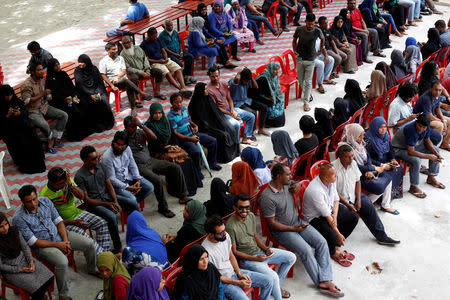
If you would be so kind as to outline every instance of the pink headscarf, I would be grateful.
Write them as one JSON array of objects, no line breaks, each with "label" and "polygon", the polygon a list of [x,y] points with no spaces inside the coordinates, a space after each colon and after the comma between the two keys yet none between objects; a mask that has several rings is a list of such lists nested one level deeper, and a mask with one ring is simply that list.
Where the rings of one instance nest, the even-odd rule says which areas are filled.
[{"label": "pink headscarf", "polygon": [[365,131],[362,126],[356,123],[352,123],[345,126],[344,133],[342,141],[347,143],[353,148],[354,152],[354,158],[356,162],[360,165],[364,165],[367,160],[367,153],[365,147],[365,143],[363,139],[359,144],[357,141],[358,137]]}]

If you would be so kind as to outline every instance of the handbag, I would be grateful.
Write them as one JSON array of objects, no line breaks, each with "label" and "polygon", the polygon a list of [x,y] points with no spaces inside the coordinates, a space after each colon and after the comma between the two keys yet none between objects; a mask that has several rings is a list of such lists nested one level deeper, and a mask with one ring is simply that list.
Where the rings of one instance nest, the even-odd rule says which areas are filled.
[{"label": "handbag", "polygon": [[178,152],[168,152],[156,155],[156,158],[159,159],[168,161],[172,162],[176,162],[181,163],[185,161],[185,159],[189,157],[188,153],[183,149],[182,149]]}]

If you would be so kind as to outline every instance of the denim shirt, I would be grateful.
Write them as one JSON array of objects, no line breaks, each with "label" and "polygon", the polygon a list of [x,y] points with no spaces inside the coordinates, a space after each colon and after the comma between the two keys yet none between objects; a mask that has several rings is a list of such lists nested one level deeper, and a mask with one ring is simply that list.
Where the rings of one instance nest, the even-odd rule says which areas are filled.
[{"label": "denim shirt", "polygon": [[244,85],[240,83],[242,82],[236,83],[238,84],[234,83],[234,78],[231,78],[228,83],[229,83],[230,91],[230,95],[233,101],[235,107],[240,107],[244,104],[246,104],[250,106],[252,102],[252,99],[248,98],[248,88],[252,87],[252,86],[250,81],[248,85]]},{"label": "denim shirt", "polygon": [[63,220],[58,213],[51,200],[45,197],[39,197],[38,209],[37,213],[29,212],[22,204],[13,217],[13,224],[17,226],[23,237],[29,246],[33,246],[38,239],[43,240],[58,242],[62,241],[62,239],[58,232],[57,225]]},{"label": "denim shirt", "polygon": [[129,182],[143,178],[140,175],[130,147],[128,146],[121,155],[115,155],[112,150],[111,146],[104,154],[101,161],[106,168],[108,176],[114,188],[119,189],[124,189],[128,187],[128,182]]}]

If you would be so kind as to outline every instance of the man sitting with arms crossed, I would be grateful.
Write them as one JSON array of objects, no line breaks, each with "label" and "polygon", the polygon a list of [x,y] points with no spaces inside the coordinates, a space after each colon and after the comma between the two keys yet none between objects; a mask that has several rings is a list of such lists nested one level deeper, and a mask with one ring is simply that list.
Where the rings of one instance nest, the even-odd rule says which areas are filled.
[{"label": "man sitting with arms crossed", "polygon": [[[235,214],[230,217],[226,225],[226,229],[231,239],[233,253],[240,263],[243,268],[268,275],[273,278],[273,286],[272,295],[275,300],[279,300],[290,297],[290,293],[280,288],[280,284],[285,278],[289,270],[294,264],[296,260],[296,255],[292,252],[276,248],[270,248],[263,243],[256,232],[256,221],[255,216],[250,210],[250,197],[246,194],[238,194],[235,200],[234,208]],[[278,273],[271,269],[267,264],[280,264]]]},{"label": "man sitting with arms crossed", "polygon": [[243,290],[253,287],[261,287],[259,299],[265,300],[269,300],[273,287],[273,281],[272,277],[261,273],[240,269],[232,250],[232,243],[229,236],[225,230],[225,224],[219,215],[212,215],[205,223],[204,225],[207,236],[202,245],[208,252],[210,262],[217,268],[221,275],[220,279],[223,284],[224,293],[226,297],[232,300],[249,300]]}]

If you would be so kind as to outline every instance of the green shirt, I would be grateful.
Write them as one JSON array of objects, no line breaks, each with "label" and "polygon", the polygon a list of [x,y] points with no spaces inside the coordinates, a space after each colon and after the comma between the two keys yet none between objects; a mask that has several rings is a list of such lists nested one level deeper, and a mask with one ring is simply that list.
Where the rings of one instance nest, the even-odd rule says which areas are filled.
[{"label": "green shirt", "polygon": [[254,234],[256,227],[255,215],[251,212],[249,212],[245,220],[241,222],[234,214],[229,218],[226,224],[226,230],[231,238],[232,243],[236,244],[236,250],[252,256],[262,251],[258,246],[255,239]]},{"label": "green shirt", "polygon": [[[77,216],[83,212],[83,211],[77,208],[75,204],[75,198],[72,192],[71,193],[71,188],[67,185],[62,189],[58,191],[53,191],[46,185],[40,193],[39,196],[49,198],[53,203],[56,209],[60,215],[64,220],[74,220]],[[76,186],[75,182],[71,178],[71,183]]]}]

